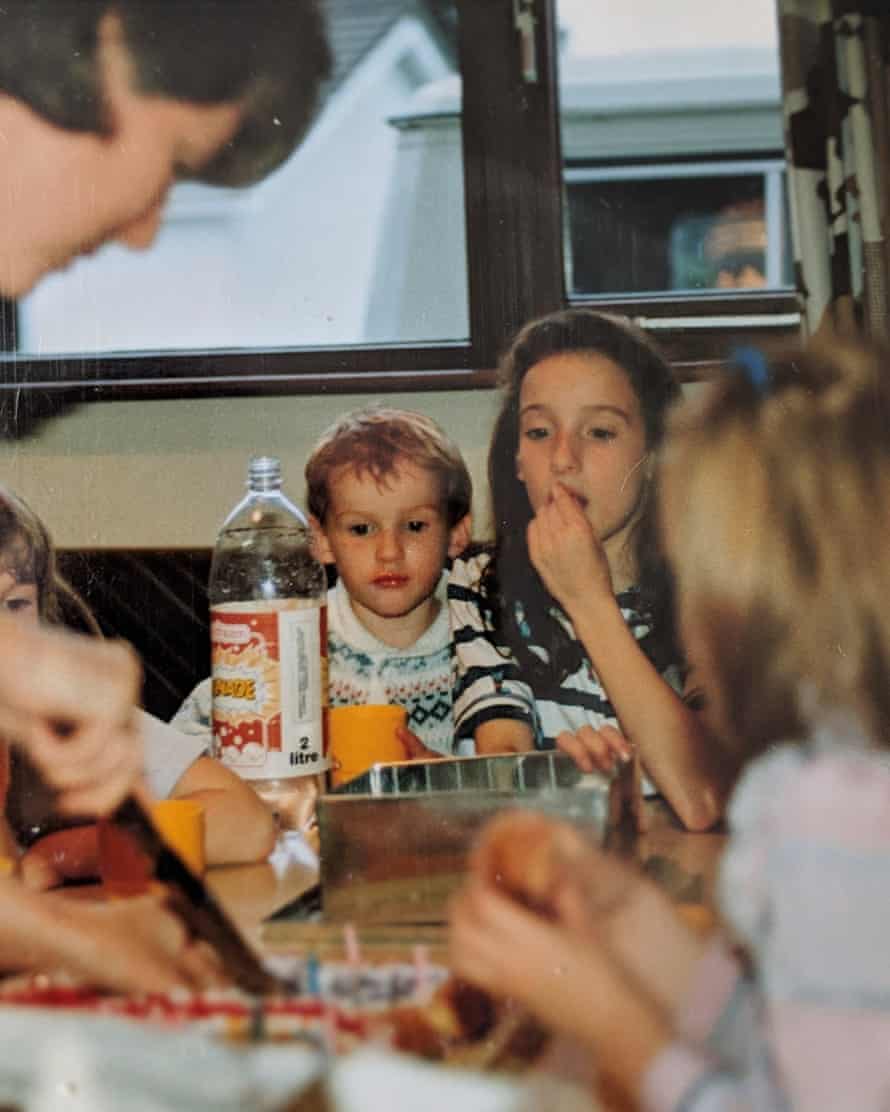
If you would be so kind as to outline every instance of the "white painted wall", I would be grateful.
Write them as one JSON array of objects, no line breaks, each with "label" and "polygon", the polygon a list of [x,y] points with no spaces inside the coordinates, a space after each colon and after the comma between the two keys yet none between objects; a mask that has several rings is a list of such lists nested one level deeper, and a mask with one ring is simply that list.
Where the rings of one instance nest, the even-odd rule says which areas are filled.
[{"label": "white painted wall", "polygon": [[[0,478],[24,496],[44,519],[60,547],[196,547],[212,545],[221,520],[243,493],[248,456],[261,451],[282,457],[286,490],[298,504],[303,504],[305,460],[317,437],[336,416],[371,400],[368,396],[311,397],[212,399],[88,404],[45,426],[36,439],[20,442],[0,442]],[[387,395],[386,403],[425,412],[439,422],[460,445],[473,476],[480,533],[486,524],[485,465],[488,443],[499,400],[495,390]]]}]

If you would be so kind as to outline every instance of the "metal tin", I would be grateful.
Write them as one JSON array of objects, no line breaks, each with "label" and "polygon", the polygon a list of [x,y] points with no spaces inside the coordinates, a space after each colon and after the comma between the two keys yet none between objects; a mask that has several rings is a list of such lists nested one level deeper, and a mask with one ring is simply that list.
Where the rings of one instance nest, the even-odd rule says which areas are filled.
[{"label": "metal tin", "polygon": [[361,778],[365,793],[355,795],[356,781],[350,783],[351,790],[321,797],[317,806],[321,845],[321,879],[325,920],[364,923],[433,923],[445,920],[447,901],[465,875],[467,856],[481,827],[494,815],[509,808],[533,808],[576,823],[594,841],[602,843],[621,822],[626,791],[625,778],[581,773],[570,758],[555,752],[376,765]]}]

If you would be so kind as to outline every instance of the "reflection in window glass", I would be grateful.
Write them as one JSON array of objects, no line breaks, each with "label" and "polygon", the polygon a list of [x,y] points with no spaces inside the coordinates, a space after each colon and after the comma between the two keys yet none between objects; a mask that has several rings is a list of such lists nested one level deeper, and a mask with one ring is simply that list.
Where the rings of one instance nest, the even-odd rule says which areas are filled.
[{"label": "reflection in window glass", "polygon": [[643,293],[687,293],[723,289],[776,289],[791,285],[792,271],[785,184],[776,17],[773,0],[673,0],[627,0],[620,6],[608,0],[559,0],[560,52],[560,104],[566,204],[567,285],[573,297]]},{"label": "reflection in window glass", "polygon": [[[336,66],[321,111],[304,143],[273,177],[245,191],[229,191],[188,183],[173,189],[156,244],[143,256],[112,245],[44,282],[19,305],[19,351],[36,353],[275,347],[463,340],[468,334],[459,83],[456,76],[457,16],[453,0],[324,0]],[[434,129],[423,126],[443,98],[449,105],[448,118]],[[449,267],[437,266],[436,246],[448,239]]]}]

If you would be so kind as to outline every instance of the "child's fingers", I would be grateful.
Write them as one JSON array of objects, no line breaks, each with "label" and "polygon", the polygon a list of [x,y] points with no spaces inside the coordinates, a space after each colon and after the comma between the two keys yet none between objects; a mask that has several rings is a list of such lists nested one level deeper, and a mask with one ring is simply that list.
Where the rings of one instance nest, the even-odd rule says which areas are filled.
[{"label": "child's fingers", "polygon": [[582,772],[591,773],[597,770],[598,766],[594,756],[583,743],[576,734],[570,731],[564,731],[557,736],[556,741],[557,748],[571,757]]},{"label": "child's fingers", "polygon": [[567,824],[533,812],[518,812],[501,815],[487,827],[471,857],[470,870],[477,879],[546,916],[552,916],[554,892],[564,874],[571,871],[577,861],[582,859],[587,849],[586,843],[574,828]]},{"label": "child's fingers", "polygon": [[70,814],[85,815],[105,815],[119,802],[121,798],[136,787],[142,777],[142,762],[133,758],[139,752],[140,739],[134,735],[131,741],[120,740],[117,745],[111,744],[98,755],[94,763],[75,769],[68,767],[57,774],[55,784],[57,791],[56,805],[60,811]]},{"label": "child's fingers", "polygon": [[[630,761],[634,755],[634,749],[620,730],[609,724],[604,724],[595,731],[599,737],[622,762]],[[590,729],[590,727],[583,727],[582,730]]]},{"label": "child's fingers", "polygon": [[428,748],[413,731],[406,727],[399,726],[396,732],[398,737],[405,749],[408,760],[429,760],[441,758],[441,754]]},{"label": "child's fingers", "polygon": [[572,757],[581,770],[588,773],[596,771],[607,773],[612,772],[618,762],[626,760],[626,744],[620,734],[613,730],[611,734],[602,732],[609,727],[596,730],[589,726],[584,726],[576,732],[565,731],[558,736],[556,742],[558,748]]},{"label": "child's fingers", "polygon": [[577,525],[582,526],[587,524],[587,519],[581,506],[563,483],[557,481],[553,488],[553,496],[548,506],[552,508],[554,517],[566,525]]},{"label": "child's fingers", "polygon": [[49,859],[32,849],[24,853],[19,862],[19,875],[25,886],[33,890],[44,891],[54,888],[61,884],[64,878],[61,873]]}]

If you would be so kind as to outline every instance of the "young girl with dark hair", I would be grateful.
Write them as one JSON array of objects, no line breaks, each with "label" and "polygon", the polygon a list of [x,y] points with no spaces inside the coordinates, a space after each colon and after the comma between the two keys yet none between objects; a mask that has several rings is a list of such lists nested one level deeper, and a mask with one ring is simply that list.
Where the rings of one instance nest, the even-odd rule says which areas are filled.
[{"label": "young girl with dark hair", "polygon": [[684,671],[673,633],[671,586],[656,533],[652,480],[666,412],[680,392],[668,365],[648,339],[626,319],[581,309],[555,313],[524,326],[503,359],[504,402],[494,430],[489,457],[489,477],[495,538],[492,546],[466,553],[453,566],[449,594],[458,672],[454,706],[457,740],[472,741],[478,753],[516,752],[558,746],[573,755],[582,767],[607,769],[636,752],[648,777],[689,828],[706,829],[719,817],[725,787],[723,773],[696,714],[684,697]]}]

